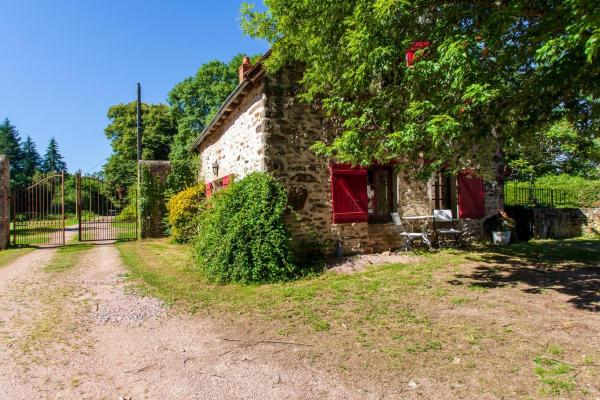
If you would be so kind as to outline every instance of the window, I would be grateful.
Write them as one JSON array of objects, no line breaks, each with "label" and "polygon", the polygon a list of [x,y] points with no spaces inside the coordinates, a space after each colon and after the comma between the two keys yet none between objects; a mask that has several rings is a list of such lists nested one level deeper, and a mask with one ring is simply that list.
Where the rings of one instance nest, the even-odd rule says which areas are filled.
[{"label": "window", "polygon": [[233,175],[228,175],[221,178],[211,182],[206,183],[205,192],[206,196],[209,197],[214,193],[215,193],[225,188],[230,184],[233,179]]},{"label": "window", "polygon": [[457,189],[455,176],[447,175],[445,173],[441,172],[436,175],[432,189],[433,195],[433,209],[448,209],[453,211],[453,215],[456,219],[457,201]]},{"label": "window", "polygon": [[392,178],[393,172],[391,167],[375,166],[368,169],[363,167],[352,167],[347,164],[331,164],[331,171],[333,223],[372,222],[378,222],[390,220],[393,209],[393,183]]},{"label": "window", "polygon": [[457,177],[458,185],[458,204],[459,218],[483,218],[485,215],[485,210],[484,187],[482,178],[475,175],[468,171],[461,171]]},{"label": "window", "polygon": [[368,203],[368,213],[369,221],[377,222],[378,221],[389,221],[393,210],[392,179],[393,172],[391,167],[380,167],[376,166],[368,170],[368,185],[367,189]]},{"label": "window", "polygon": [[430,46],[430,42],[428,41],[417,41],[412,43],[412,44],[409,48],[406,53],[406,65],[411,68],[414,64],[414,62],[418,59],[415,55],[417,51],[422,50]]},{"label": "window", "polygon": [[333,215],[333,223],[340,223],[364,222],[368,221],[367,174],[367,170],[359,167],[352,167],[347,164],[334,164],[330,166],[331,176],[332,203]]},{"label": "window", "polygon": [[434,180],[432,191],[432,203],[434,209],[448,209],[452,210],[453,218],[472,218],[476,219],[485,217],[483,180],[470,172],[465,170],[460,172],[457,176],[450,176],[442,172],[437,174]]}]

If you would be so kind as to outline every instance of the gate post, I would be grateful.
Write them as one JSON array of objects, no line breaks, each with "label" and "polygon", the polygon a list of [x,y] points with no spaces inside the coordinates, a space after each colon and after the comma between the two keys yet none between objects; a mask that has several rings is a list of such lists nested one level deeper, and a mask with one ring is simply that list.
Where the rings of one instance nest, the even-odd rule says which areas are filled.
[{"label": "gate post", "polygon": [[0,155],[0,250],[6,249],[9,245],[10,231],[9,205],[10,187],[10,175],[9,158],[5,155]]},{"label": "gate post", "polygon": [[81,240],[82,218],[82,209],[81,186],[81,171],[76,172],[76,211],[78,222],[78,238],[80,242]]}]

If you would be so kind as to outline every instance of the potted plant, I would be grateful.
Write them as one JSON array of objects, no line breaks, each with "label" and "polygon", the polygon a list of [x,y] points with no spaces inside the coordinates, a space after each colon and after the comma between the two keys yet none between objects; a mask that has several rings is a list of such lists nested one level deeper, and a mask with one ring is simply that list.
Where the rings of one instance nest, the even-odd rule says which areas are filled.
[{"label": "potted plant", "polygon": [[502,210],[497,220],[496,226],[492,232],[492,240],[495,245],[506,245],[510,243],[511,233],[515,227],[515,221],[511,218]]}]

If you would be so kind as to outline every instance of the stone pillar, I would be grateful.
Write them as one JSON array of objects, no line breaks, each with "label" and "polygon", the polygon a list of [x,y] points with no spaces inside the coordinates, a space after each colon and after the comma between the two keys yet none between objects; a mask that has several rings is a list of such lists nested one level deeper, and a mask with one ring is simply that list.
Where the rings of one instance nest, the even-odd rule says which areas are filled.
[{"label": "stone pillar", "polygon": [[170,161],[141,160],[138,165],[140,177],[140,182],[138,190],[138,217],[140,221],[140,234],[141,238],[159,238],[164,236],[164,231],[163,220],[166,214],[165,200],[164,195],[167,177],[170,172]]},{"label": "stone pillar", "polygon": [[9,208],[10,186],[10,169],[8,156],[4,155],[0,155],[0,250],[6,249],[9,245],[10,233],[10,217]]}]

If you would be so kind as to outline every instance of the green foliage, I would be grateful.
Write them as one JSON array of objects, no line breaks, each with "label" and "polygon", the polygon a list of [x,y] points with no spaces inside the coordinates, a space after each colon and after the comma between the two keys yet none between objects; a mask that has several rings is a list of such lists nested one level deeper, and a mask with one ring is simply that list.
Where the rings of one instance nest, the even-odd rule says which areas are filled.
[{"label": "green foliage", "polygon": [[151,218],[155,218],[166,214],[166,207],[164,199],[165,187],[165,183],[159,178],[152,175],[149,165],[140,164],[140,181],[138,191],[138,212],[140,223],[138,232],[144,233],[148,231],[149,226],[153,225],[157,221],[152,221]]},{"label": "green foliage", "polygon": [[117,216],[116,218],[118,222],[137,222],[137,192],[135,188],[130,188],[127,192],[127,196],[126,200],[125,205]]},{"label": "green foliage", "polygon": [[48,146],[42,160],[41,167],[41,171],[45,173],[60,172],[67,171],[67,167],[60,152],[59,153],[58,145],[54,137],[52,137],[49,142]]},{"label": "green foliage", "polygon": [[210,198],[207,207],[199,216],[199,234],[194,244],[194,255],[197,264],[207,279],[216,282],[269,282],[291,278],[296,274],[296,269],[292,261],[292,253],[290,245],[290,235],[284,224],[284,215],[287,205],[287,196],[283,187],[271,177],[262,173],[253,173],[234,183],[227,189],[218,192]]},{"label": "green foliage", "polygon": [[0,125],[0,153],[8,156],[9,158],[11,179],[11,186],[22,186],[27,184],[28,180],[23,173],[23,164],[22,160],[23,156],[20,141],[20,136],[18,131],[15,126],[11,124],[9,120],[5,118],[4,122]]},{"label": "green foliage", "polygon": [[[492,169],[492,160],[500,149],[515,167],[544,172],[549,170],[570,172],[597,163],[600,102],[600,65],[598,54],[600,35],[600,6],[589,0],[474,2],[442,2],[427,0],[353,0],[325,1],[265,0],[268,11],[262,13],[246,3],[242,9],[242,28],[251,36],[268,40],[274,50],[265,65],[271,72],[289,65],[304,65],[302,99],[319,105],[343,121],[343,130],[336,138],[323,137],[315,148],[323,154],[345,161],[367,164],[374,160],[385,161],[393,159],[428,160],[433,162],[410,164],[426,173],[438,170],[442,166],[455,170],[466,167],[477,169],[487,178],[502,172]],[[415,65],[409,68],[403,60],[412,42],[425,40],[432,44],[426,49],[417,51]]]},{"label": "green foliage", "polygon": [[[136,180],[137,140],[137,129],[136,102],[125,104],[120,104],[110,107],[108,111],[109,124],[105,129],[105,134],[110,141],[113,151],[103,169],[104,178],[110,186],[124,190],[132,185]],[[168,106],[163,104],[144,104],[142,106],[143,127],[142,146],[142,158],[146,160],[164,160],[168,159],[171,144],[176,133],[176,123]]]},{"label": "green foliage", "polygon": [[198,165],[198,160],[197,156],[191,156],[181,159],[172,159],[170,162],[170,171],[167,177],[166,186],[165,198],[168,199],[174,195],[195,184]]},{"label": "green foliage", "polygon": [[23,161],[22,167],[24,175],[31,180],[35,173],[41,169],[42,161],[41,157],[38,153],[35,142],[28,135],[26,139],[23,143],[22,151]]},{"label": "green foliage", "polygon": [[[523,181],[517,182],[516,187],[521,188],[535,187],[537,189],[551,189],[562,190],[570,194],[569,198],[570,202],[565,206],[576,207],[600,207],[600,179],[589,179],[579,176],[574,176],[566,174],[560,175],[546,175],[534,180],[533,182],[527,182]],[[506,182],[505,184],[509,195],[515,186],[515,182]]]},{"label": "green foliage", "polygon": [[168,100],[172,108],[173,114],[177,122],[177,134],[174,138],[170,160],[187,158],[189,148],[198,135],[210,121],[221,105],[238,84],[238,69],[242,63],[243,55],[238,53],[229,63],[214,60],[202,65],[194,76],[187,78],[176,85],[169,93]]},{"label": "green foliage", "polygon": [[178,242],[183,243],[191,241],[198,232],[197,222],[196,220],[201,203],[204,198],[204,184],[199,184],[190,187],[172,196],[167,203],[168,218],[168,222],[171,228],[171,235],[174,240]]}]

